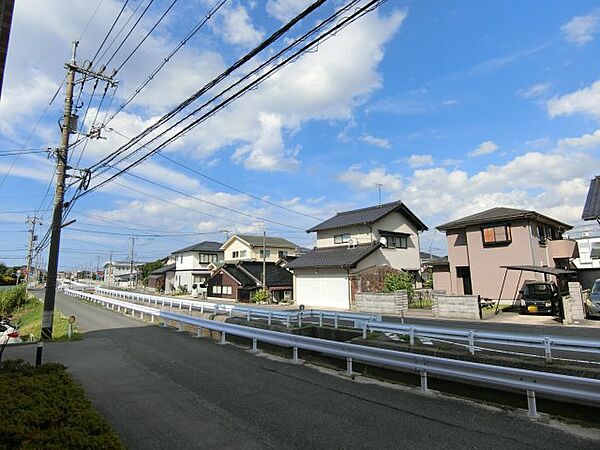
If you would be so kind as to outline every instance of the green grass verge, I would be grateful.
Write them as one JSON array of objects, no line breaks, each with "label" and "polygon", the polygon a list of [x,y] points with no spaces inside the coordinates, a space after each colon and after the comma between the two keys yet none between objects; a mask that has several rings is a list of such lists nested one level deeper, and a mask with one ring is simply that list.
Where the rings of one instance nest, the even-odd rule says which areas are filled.
[{"label": "green grass verge", "polygon": [[[33,335],[36,339],[40,339],[41,329],[41,320],[43,309],[43,305],[38,299],[34,299],[29,303],[13,312],[13,321],[19,325],[19,331],[23,340],[29,340],[29,336]],[[68,318],[56,310],[53,319],[53,340],[68,340]],[[76,327],[74,327],[74,331],[72,339],[80,339],[82,338]]]},{"label": "green grass verge", "polygon": [[86,399],[84,391],[73,379],[64,366],[57,364],[46,364],[36,368],[19,361],[6,361],[2,366],[0,374],[0,398],[4,399],[0,416],[0,448],[13,449],[119,449],[126,448],[107,422],[93,408],[90,402]]}]

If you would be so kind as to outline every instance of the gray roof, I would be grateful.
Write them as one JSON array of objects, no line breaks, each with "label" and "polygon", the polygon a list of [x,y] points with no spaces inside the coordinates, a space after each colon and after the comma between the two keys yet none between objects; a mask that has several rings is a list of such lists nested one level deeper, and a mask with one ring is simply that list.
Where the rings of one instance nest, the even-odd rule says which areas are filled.
[{"label": "gray roof", "polygon": [[409,208],[400,201],[349,211],[341,212],[319,224],[307,230],[307,232],[312,232],[332,229],[356,225],[369,225],[383,217],[395,211],[402,213],[417,227],[417,229],[423,231],[428,229],[426,225],[412,213]]},{"label": "gray roof", "polygon": [[582,215],[582,219],[587,220],[594,220],[600,218],[600,176],[596,176],[590,183],[590,188],[586,200]]},{"label": "gray roof", "polygon": [[166,273],[170,271],[174,271],[176,267],[175,263],[171,264],[165,265],[164,266],[154,270],[155,271],[150,272],[150,275],[161,275]]},{"label": "gray roof", "polygon": [[187,252],[194,251],[199,251],[215,253],[222,253],[221,249],[222,243],[211,241],[204,241],[178,250],[171,253],[174,254]]},{"label": "gray roof", "polygon": [[[283,238],[277,237],[271,237],[267,236],[265,239],[266,246],[270,247],[274,247],[297,248],[297,245]],[[252,246],[256,246],[260,247],[263,246],[263,236],[261,235],[235,234],[235,236],[243,240]]]},{"label": "gray roof", "polygon": [[[244,288],[251,289],[258,287],[262,277],[262,262],[254,261],[241,261],[235,264],[229,263],[224,264],[220,269],[227,272],[241,283]],[[291,273],[283,267],[279,266],[272,262],[266,262],[265,267],[266,271],[265,275],[265,279],[267,287],[291,287],[293,284],[293,277]]]},{"label": "gray roof", "polygon": [[359,262],[381,246],[380,242],[375,242],[368,244],[362,244],[352,248],[345,246],[341,246],[320,248],[316,248],[309,252],[299,257],[287,265],[288,269],[309,268],[353,268]]},{"label": "gray roof", "polygon": [[523,219],[531,219],[552,224],[564,229],[569,230],[572,226],[549,217],[532,210],[527,210],[504,207],[497,207],[474,214],[437,226],[436,229],[443,231],[450,229],[461,228],[466,226],[490,223],[510,220]]}]

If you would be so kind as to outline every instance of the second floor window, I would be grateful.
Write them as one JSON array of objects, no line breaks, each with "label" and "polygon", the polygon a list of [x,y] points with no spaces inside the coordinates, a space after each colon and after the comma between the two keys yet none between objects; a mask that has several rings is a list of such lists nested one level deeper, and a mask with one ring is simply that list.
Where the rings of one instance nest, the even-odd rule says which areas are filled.
[{"label": "second floor window", "polygon": [[[271,252],[270,249],[266,249],[266,258],[269,258],[271,256]],[[264,258],[265,250],[264,252],[261,248],[260,253],[260,258]]]},{"label": "second floor window", "polygon": [[494,244],[511,243],[511,238],[510,227],[506,225],[502,225],[498,226],[482,227],[483,244]]},{"label": "second floor window", "polygon": [[182,265],[183,261],[183,255],[180,255],[180,260],[179,261]]},{"label": "second floor window", "polygon": [[243,250],[239,251],[233,251],[232,254],[232,258],[236,259],[238,258],[242,258],[246,257],[247,252],[246,250]]},{"label": "second floor window", "polygon": [[351,237],[350,233],[342,233],[344,234],[340,234],[334,235],[334,244],[338,244],[347,243],[349,242]]},{"label": "second floor window", "polygon": [[201,253],[200,256],[200,263],[213,263],[218,261],[218,255],[216,254],[207,254]]},{"label": "second floor window", "polygon": [[278,252],[278,257],[281,258],[279,259],[284,258],[288,256],[288,251],[286,250],[281,250],[279,251]]}]

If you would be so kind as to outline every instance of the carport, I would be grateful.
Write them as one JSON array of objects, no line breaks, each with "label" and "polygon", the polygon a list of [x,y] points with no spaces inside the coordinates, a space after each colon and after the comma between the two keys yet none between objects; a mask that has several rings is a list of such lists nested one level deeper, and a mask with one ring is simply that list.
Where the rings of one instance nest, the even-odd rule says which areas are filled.
[{"label": "carport", "polygon": [[510,265],[508,266],[500,266],[505,269],[505,271],[495,311],[495,314],[498,314],[499,306],[505,286],[507,275],[509,270],[517,270],[520,272],[513,298],[513,307],[515,306],[517,295],[518,294],[523,272],[544,273],[542,274],[556,276],[557,278],[563,276],[576,275],[576,271],[566,269],[528,265]]}]

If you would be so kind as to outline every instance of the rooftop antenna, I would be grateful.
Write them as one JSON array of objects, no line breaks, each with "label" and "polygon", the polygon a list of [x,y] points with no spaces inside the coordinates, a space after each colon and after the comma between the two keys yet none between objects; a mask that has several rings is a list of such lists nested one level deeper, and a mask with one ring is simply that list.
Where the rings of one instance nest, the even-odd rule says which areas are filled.
[{"label": "rooftop antenna", "polygon": [[383,184],[379,183],[375,183],[378,189],[378,206],[381,207],[382,203],[382,190]]}]

